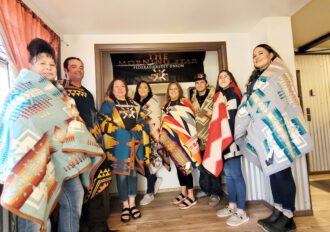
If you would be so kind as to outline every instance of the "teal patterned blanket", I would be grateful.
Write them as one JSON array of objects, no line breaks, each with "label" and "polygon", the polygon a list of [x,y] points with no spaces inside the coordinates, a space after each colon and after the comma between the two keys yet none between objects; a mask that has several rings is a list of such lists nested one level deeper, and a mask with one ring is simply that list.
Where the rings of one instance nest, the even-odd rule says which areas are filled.
[{"label": "teal patterned blanket", "polygon": [[237,114],[235,124],[235,139],[241,150],[244,156],[261,168],[267,176],[291,166],[295,158],[312,151],[312,141],[307,129],[296,92],[292,82],[292,77],[288,69],[281,59],[276,58],[270,65],[261,75],[256,82],[249,98],[247,98],[247,94],[245,93]]},{"label": "teal patterned blanket", "polygon": [[80,175],[84,185],[87,189],[92,183],[94,172],[105,158],[103,151],[85,126],[75,106],[74,100],[68,96],[62,86],[57,83],[52,83],[47,79],[32,71],[22,70],[16,80],[12,89],[6,99],[0,117],[0,182],[4,184],[1,202],[2,206],[21,217],[40,223],[44,229],[44,224],[58,201],[61,192],[62,184],[65,180]]}]

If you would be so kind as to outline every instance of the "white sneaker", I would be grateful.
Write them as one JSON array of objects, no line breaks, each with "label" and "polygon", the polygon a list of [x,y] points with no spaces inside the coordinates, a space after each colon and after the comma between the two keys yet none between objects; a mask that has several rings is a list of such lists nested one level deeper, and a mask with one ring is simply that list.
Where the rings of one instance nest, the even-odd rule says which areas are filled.
[{"label": "white sneaker", "polygon": [[147,205],[151,203],[154,199],[154,195],[152,194],[145,194],[143,198],[140,202],[140,205]]},{"label": "white sneaker", "polygon": [[202,198],[210,196],[211,195],[207,193],[201,190],[202,191],[199,191],[196,195],[197,198]]},{"label": "white sneaker", "polygon": [[210,197],[209,201],[209,205],[213,207],[218,205],[219,204],[221,199],[219,199],[221,198],[217,195],[212,194]]},{"label": "white sneaker", "polygon": [[220,218],[227,217],[233,215],[236,211],[236,209],[230,209],[228,206],[224,208],[217,211],[216,215]]},{"label": "white sneaker", "polygon": [[161,185],[163,181],[163,178],[161,177],[157,177],[154,188],[154,194],[158,194],[156,193],[158,192]]},{"label": "white sneaker", "polygon": [[245,213],[244,215],[240,215],[236,213],[234,213],[226,222],[227,225],[232,226],[238,226],[248,221],[249,221],[249,216]]}]

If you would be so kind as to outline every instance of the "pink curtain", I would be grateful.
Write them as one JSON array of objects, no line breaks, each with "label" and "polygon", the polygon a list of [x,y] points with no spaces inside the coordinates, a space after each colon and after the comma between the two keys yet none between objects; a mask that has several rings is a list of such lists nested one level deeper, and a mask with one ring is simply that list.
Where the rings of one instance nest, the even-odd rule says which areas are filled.
[{"label": "pink curtain", "polygon": [[28,60],[29,56],[26,48],[28,43],[35,38],[41,38],[49,42],[53,47],[56,53],[56,58],[58,55],[60,44],[60,37],[53,31],[37,16],[20,0],[0,0],[0,24],[1,24],[3,33],[6,38],[6,48],[14,63],[17,69],[19,70],[22,68],[28,68]]}]

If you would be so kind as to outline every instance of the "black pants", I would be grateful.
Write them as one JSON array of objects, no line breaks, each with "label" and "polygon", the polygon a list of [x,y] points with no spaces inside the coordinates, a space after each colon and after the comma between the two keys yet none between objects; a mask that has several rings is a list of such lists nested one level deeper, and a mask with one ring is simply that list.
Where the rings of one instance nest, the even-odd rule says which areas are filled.
[{"label": "black pants", "polygon": [[291,167],[271,175],[270,176],[270,180],[271,188],[274,200],[274,203],[279,204],[281,204],[284,209],[291,210],[293,213],[295,210],[295,202],[296,188],[291,169]]},{"label": "black pants", "polygon": [[155,183],[157,179],[156,174],[151,174],[149,169],[145,164],[145,176],[147,180],[147,194],[155,193],[154,192]]},{"label": "black pants", "polygon": [[193,178],[191,173],[187,175],[184,175],[177,167],[177,171],[178,179],[181,187],[182,186],[186,186],[188,190],[189,189],[193,189]]},{"label": "black pants", "polygon": [[[201,165],[199,167],[200,172],[199,183],[199,184],[202,191],[207,193],[217,195],[221,197],[222,196],[221,179],[221,175],[218,177],[215,176],[211,174]],[[201,151],[201,155],[203,159],[204,153],[206,151]]]},{"label": "black pants", "polygon": [[83,205],[82,209],[82,213],[80,221],[80,232],[103,232],[107,231],[108,227],[107,224],[107,220],[109,215],[110,205],[109,188],[107,188],[99,194],[94,197],[84,204]]}]

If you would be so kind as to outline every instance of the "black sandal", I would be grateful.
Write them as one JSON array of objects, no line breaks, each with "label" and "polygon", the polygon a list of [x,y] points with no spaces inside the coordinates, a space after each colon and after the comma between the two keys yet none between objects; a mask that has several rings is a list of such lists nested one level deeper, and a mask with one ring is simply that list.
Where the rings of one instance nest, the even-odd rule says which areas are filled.
[{"label": "black sandal", "polygon": [[192,198],[186,197],[185,200],[184,199],[181,203],[182,205],[180,206],[179,204],[179,208],[182,209],[188,209],[193,206],[197,204],[197,200],[196,199],[194,200],[190,199]]},{"label": "black sandal", "polygon": [[129,209],[129,211],[133,219],[137,219],[141,217],[142,216],[140,210],[135,207],[137,206],[133,206],[133,207]]},{"label": "black sandal", "polygon": [[186,197],[187,196],[185,196],[181,193],[171,202],[175,205],[177,205],[181,203]]},{"label": "black sandal", "polygon": [[[131,216],[130,211],[130,209],[128,208],[123,208],[122,210],[121,217],[121,221],[126,223],[126,222],[130,221],[130,214]],[[128,218],[123,218],[126,217],[127,217],[128,215]]]}]

